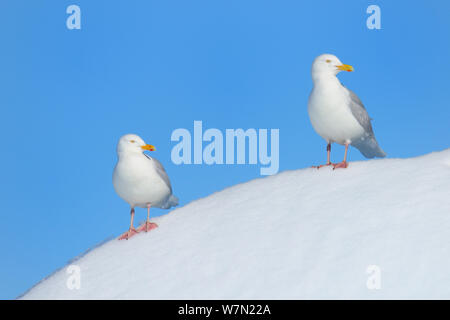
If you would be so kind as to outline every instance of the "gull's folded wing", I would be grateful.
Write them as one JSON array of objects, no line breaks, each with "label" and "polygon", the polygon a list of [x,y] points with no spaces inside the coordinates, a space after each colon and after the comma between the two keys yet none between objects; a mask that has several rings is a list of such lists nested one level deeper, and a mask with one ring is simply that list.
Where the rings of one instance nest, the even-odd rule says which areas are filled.
[{"label": "gull's folded wing", "polygon": [[362,102],[356,94],[351,90],[345,87],[345,88],[348,92],[351,100],[350,103],[350,108],[353,115],[364,129],[366,133],[370,136],[374,136],[373,129],[371,123],[371,119],[368,114]]},{"label": "gull's folded wing", "polygon": [[359,98],[353,91],[343,86],[348,91],[350,99],[350,109],[353,115],[361,126],[362,126],[366,134],[366,135],[357,141],[352,141],[352,145],[358,149],[364,156],[368,158],[381,157],[385,157],[386,153],[382,150],[376,141],[371,123],[371,119],[368,114],[362,102]]},{"label": "gull's folded wing", "polygon": [[144,154],[147,158],[155,164],[155,167],[157,172],[160,177],[165,183],[169,188],[171,193],[172,193],[172,189],[170,181],[168,176],[162,164],[156,159],[151,157],[146,154]]}]

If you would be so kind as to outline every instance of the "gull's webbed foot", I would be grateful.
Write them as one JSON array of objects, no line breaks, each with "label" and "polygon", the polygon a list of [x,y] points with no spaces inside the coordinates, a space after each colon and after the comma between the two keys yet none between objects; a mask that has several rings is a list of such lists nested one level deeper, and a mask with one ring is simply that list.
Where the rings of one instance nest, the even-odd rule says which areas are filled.
[{"label": "gull's webbed foot", "polygon": [[127,232],[123,233],[118,239],[119,240],[125,240],[123,239],[127,240],[138,233],[135,228],[130,228]]},{"label": "gull's webbed foot", "polygon": [[146,232],[151,231],[151,230],[156,228],[159,226],[155,223],[152,223],[148,221],[147,220],[144,224],[140,225],[138,229],[136,230],[139,232],[145,231]]}]

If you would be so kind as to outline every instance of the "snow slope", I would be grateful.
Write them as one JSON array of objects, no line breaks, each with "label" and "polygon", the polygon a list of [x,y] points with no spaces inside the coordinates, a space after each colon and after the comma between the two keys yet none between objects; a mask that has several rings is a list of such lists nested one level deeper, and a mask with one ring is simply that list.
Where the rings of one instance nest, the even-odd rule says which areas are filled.
[{"label": "snow slope", "polygon": [[[392,159],[352,162],[348,169],[333,170],[325,168],[319,170],[310,168],[288,172],[238,185],[191,203],[157,219],[159,228],[147,234],[140,234],[128,241],[112,240],[92,250],[72,263],[80,267],[81,288],[70,290],[67,286],[67,268],[62,268],[26,292],[22,298],[29,299],[130,299],[247,299],[358,298],[362,299],[399,298],[450,298],[450,149],[411,159]],[[366,272],[369,265],[379,266],[381,288],[369,290],[365,283],[375,275]]]}]

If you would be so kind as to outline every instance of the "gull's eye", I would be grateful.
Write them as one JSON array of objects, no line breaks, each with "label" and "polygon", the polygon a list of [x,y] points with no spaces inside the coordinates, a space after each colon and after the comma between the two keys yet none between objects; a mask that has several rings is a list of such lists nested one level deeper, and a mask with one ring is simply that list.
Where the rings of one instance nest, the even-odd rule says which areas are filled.
[{"label": "gull's eye", "polygon": [[135,143],[135,140],[130,140],[131,143]]},{"label": "gull's eye", "polygon": [[327,59],[326,62],[329,63],[332,61],[329,59]]}]

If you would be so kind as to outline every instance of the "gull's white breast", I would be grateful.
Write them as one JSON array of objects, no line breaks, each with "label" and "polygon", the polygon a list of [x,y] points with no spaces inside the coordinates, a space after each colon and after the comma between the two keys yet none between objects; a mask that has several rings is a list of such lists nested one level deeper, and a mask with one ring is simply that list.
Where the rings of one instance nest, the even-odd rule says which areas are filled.
[{"label": "gull's white breast", "polygon": [[133,207],[146,207],[148,203],[153,207],[159,207],[165,203],[171,194],[170,188],[158,174],[152,160],[141,154],[129,154],[120,156],[113,173],[113,184],[116,191],[119,196]]},{"label": "gull's white breast", "polygon": [[308,111],[311,123],[316,132],[324,139],[328,142],[335,142],[341,144],[353,141],[364,135],[364,130],[352,113],[349,106],[350,97],[346,89],[340,85],[333,84],[323,84],[315,85],[310,95],[308,103]]}]

